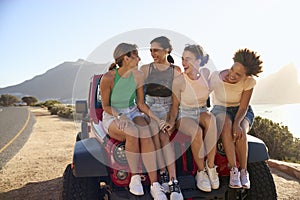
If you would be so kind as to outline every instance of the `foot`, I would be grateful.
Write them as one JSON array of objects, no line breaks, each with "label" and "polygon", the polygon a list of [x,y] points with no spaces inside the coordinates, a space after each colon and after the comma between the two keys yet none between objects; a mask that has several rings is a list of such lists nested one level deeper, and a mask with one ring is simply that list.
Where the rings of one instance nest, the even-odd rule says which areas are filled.
[{"label": "foot", "polygon": [[131,180],[129,186],[130,190],[129,190],[132,194],[137,195],[144,195],[143,187],[141,182],[141,178],[140,175],[135,175],[131,177]]},{"label": "foot", "polygon": [[160,184],[161,184],[163,188],[165,193],[170,193],[168,182],[169,182],[169,176],[167,171],[160,171]]},{"label": "foot", "polygon": [[206,168],[208,176],[210,181],[211,187],[213,189],[218,189],[220,184],[219,181],[219,179],[218,174],[216,170],[217,166],[212,167],[214,168],[209,168],[206,160]]},{"label": "foot", "polygon": [[240,178],[242,186],[244,189],[250,189],[250,185],[249,174],[247,170],[246,169],[242,169],[240,173]]},{"label": "foot", "polygon": [[197,185],[198,188],[203,191],[207,192],[211,192],[211,186],[207,173],[204,171],[197,171],[196,177],[195,177]]},{"label": "foot", "polygon": [[233,167],[230,172],[230,176],[229,187],[232,188],[242,188],[241,182],[240,179],[240,171],[239,173],[238,168],[234,167]]},{"label": "foot", "polygon": [[172,178],[172,179],[168,184],[168,185],[170,189],[169,189],[171,193],[170,196],[170,200],[183,200],[183,196],[181,192],[178,180],[174,180],[174,178]]},{"label": "foot", "polygon": [[164,192],[162,187],[158,182],[154,182],[151,186],[150,188],[150,192],[154,200],[167,200],[167,198]]}]

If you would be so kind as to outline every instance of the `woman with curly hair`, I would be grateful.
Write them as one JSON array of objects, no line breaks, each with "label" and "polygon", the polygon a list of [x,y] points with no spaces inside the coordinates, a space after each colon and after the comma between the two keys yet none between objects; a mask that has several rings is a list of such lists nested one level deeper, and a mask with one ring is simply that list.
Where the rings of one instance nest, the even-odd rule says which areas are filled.
[{"label": "woman with curly hair", "polygon": [[[216,116],[218,132],[221,136],[227,158],[231,168],[230,175],[229,187],[234,188],[241,188],[250,189],[250,184],[249,175],[247,171],[248,145],[246,134],[250,129],[253,123],[254,118],[254,114],[250,105],[249,104],[256,81],[252,76],[258,76],[262,69],[260,57],[256,53],[245,48],[237,51],[234,55],[233,60],[234,62],[231,68],[220,71],[213,72],[210,78],[210,86],[213,91],[212,94],[212,102],[214,106],[211,112]],[[236,155],[237,154],[240,166],[240,170],[237,168]]]}]

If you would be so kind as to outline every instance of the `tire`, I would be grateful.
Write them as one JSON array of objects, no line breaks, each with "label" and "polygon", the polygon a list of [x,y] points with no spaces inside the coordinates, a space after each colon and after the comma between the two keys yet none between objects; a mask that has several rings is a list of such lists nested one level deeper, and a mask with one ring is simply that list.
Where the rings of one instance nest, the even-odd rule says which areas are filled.
[{"label": "tire", "polygon": [[99,200],[110,199],[100,190],[98,178],[96,177],[76,177],[74,176],[71,168],[71,164],[69,164],[66,168],[64,173],[63,176],[63,188],[62,199],[65,200],[86,200],[84,199],[93,200]]},{"label": "tire", "polygon": [[82,134],[83,133],[79,132],[76,137],[76,142],[81,141],[79,140],[84,139],[82,138]]},{"label": "tire", "polygon": [[251,186],[249,190],[248,191],[248,195],[247,199],[250,200],[255,200],[259,199],[264,200],[273,200],[277,199],[277,196],[275,184],[272,175],[268,166],[266,162],[264,161],[260,161],[262,162],[250,163],[248,164],[248,168],[250,179]]}]

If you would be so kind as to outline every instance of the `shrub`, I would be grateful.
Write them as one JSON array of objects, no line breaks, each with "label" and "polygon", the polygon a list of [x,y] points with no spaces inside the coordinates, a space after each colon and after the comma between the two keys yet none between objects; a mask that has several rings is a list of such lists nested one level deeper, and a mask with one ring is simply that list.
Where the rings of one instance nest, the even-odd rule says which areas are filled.
[{"label": "shrub", "polygon": [[251,135],[253,135],[263,140],[268,148],[270,157],[274,159],[296,162],[300,162],[300,141],[298,138],[294,138],[292,134],[288,129],[288,127],[264,118],[257,116],[255,118],[253,126],[249,133]]}]

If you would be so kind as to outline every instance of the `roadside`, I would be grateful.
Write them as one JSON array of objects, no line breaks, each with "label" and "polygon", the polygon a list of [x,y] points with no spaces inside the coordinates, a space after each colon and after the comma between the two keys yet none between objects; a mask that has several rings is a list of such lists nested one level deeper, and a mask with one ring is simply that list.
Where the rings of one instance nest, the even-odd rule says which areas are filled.
[{"label": "roadside", "polygon": [[[67,164],[71,162],[74,144],[77,132],[72,120],[66,120],[50,114],[46,109],[38,108],[30,108],[31,112],[35,115],[36,121],[29,139],[22,149],[0,170],[0,199],[7,200],[15,199],[48,200],[56,200],[61,198],[62,186],[62,175]],[[275,168],[271,169],[275,181],[278,197],[279,200],[290,199],[299,199],[300,195],[300,185],[299,180],[280,171]]]}]

